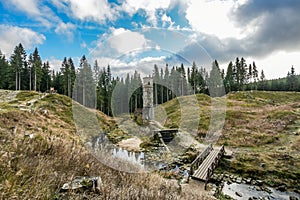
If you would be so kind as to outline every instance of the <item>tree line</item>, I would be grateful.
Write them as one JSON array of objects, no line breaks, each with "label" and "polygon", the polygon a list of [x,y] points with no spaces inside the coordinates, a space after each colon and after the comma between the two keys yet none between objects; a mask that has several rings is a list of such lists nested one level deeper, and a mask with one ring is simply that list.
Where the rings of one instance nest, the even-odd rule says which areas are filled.
[{"label": "tree line", "polygon": [[[72,58],[64,58],[61,65],[60,70],[56,71],[50,69],[49,61],[43,62],[40,56],[37,47],[28,57],[21,43],[15,47],[13,52],[9,59],[6,59],[5,55],[0,52],[0,88],[14,90],[31,90],[44,92],[48,91],[50,87],[54,87],[58,93],[66,95],[88,107],[96,108],[108,115],[118,114],[132,112],[139,108],[143,107],[142,95],[143,95],[141,75],[136,71],[132,74],[128,74],[124,77],[112,76],[110,65],[101,68],[96,59],[92,67],[84,55],[80,60],[79,66],[75,67]],[[213,96],[222,96],[232,91],[253,90],[294,91],[300,91],[300,77],[297,75],[293,66],[285,78],[270,80],[267,81],[263,70],[259,72],[255,63],[247,64],[245,59],[236,57],[235,61],[230,61],[226,70],[220,68],[217,60],[213,61],[209,69],[202,66],[197,66],[194,61],[189,68],[183,65],[170,67],[167,63],[163,69],[154,64],[153,74],[149,75],[153,77],[153,97],[155,105],[164,103],[178,96],[182,96],[194,94],[203,93]]]}]

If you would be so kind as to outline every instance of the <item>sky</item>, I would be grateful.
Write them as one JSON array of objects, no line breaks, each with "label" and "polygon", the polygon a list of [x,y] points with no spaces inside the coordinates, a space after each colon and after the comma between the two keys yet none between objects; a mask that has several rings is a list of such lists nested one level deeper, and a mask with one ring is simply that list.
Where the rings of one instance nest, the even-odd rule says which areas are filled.
[{"label": "sky", "polygon": [[300,71],[300,0],[274,0],[270,1],[254,0],[101,0],[8,0],[0,0],[0,50],[8,59],[12,53],[15,46],[22,42],[29,56],[36,46],[43,61],[49,61],[51,68],[59,70],[64,57],[71,57],[77,66],[81,57],[85,55],[92,66],[96,59],[101,67],[105,67],[109,64],[114,75],[123,76],[136,70],[145,75],[153,74],[153,65],[157,64],[160,68],[165,67],[167,62],[169,66],[178,66],[182,63],[189,68],[194,60],[198,67],[210,68],[213,60],[218,60],[220,67],[225,69],[230,61],[234,61],[236,57],[244,57],[248,65],[254,61],[259,70],[264,70],[267,79],[285,77],[293,65],[298,75]]}]

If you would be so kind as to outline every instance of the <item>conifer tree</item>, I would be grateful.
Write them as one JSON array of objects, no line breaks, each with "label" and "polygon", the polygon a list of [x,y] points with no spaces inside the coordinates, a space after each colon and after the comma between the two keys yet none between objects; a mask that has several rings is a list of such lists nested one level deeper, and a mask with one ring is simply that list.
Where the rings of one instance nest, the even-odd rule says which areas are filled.
[{"label": "conifer tree", "polygon": [[9,78],[8,73],[9,75],[8,69],[9,71],[9,64],[7,60],[6,59],[4,53],[3,55],[0,49],[0,77],[3,77],[1,78],[0,79],[0,88],[3,89],[8,89],[8,84]]},{"label": "conifer tree", "polygon": [[16,46],[10,60],[11,67],[9,72],[12,76],[11,77],[15,74],[15,87],[13,85],[12,78],[9,82],[9,89],[13,89],[13,86],[15,89],[16,90],[20,90],[21,88],[21,73],[24,68],[26,64],[26,53],[21,43],[17,46]]}]

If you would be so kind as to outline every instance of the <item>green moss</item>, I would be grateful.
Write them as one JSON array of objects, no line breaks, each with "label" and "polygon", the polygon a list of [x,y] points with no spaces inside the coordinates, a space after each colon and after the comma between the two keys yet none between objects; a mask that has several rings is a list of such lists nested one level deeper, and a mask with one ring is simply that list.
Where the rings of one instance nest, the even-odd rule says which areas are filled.
[{"label": "green moss", "polygon": [[117,143],[125,139],[129,139],[130,137],[130,135],[129,135],[122,130],[118,128],[115,129],[111,131],[111,132],[107,134],[108,137],[113,143]]},{"label": "green moss", "polygon": [[21,91],[17,94],[16,99],[17,97],[18,101],[28,101],[37,97],[41,94],[40,93],[32,91]]}]

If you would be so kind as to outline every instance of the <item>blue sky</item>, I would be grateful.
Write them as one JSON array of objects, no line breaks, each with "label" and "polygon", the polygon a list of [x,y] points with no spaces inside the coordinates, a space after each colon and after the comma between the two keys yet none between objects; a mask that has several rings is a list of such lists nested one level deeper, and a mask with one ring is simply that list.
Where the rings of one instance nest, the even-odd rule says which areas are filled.
[{"label": "blue sky", "polygon": [[151,73],[154,63],[163,68],[167,61],[170,66],[179,65],[183,61],[187,67],[194,60],[198,66],[210,67],[211,59],[217,59],[222,68],[226,68],[229,61],[239,57],[244,57],[248,64],[254,61],[260,70],[264,70],[267,78],[285,77],[293,64],[297,73],[300,73],[300,6],[299,0],[274,0],[270,1],[252,0],[132,0],[116,0],[112,1],[102,0],[9,0],[0,0],[0,50],[9,58],[15,46],[21,42],[29,54],[37,47],[44,62],[48,59],[53,69],[59,69],[64,57],[72,57],[77,65],[81,55],[86,55],[92,66],[96,58],[102,68],[110,63],[113,73],[120,76],[138,69],[143,75]]}]

